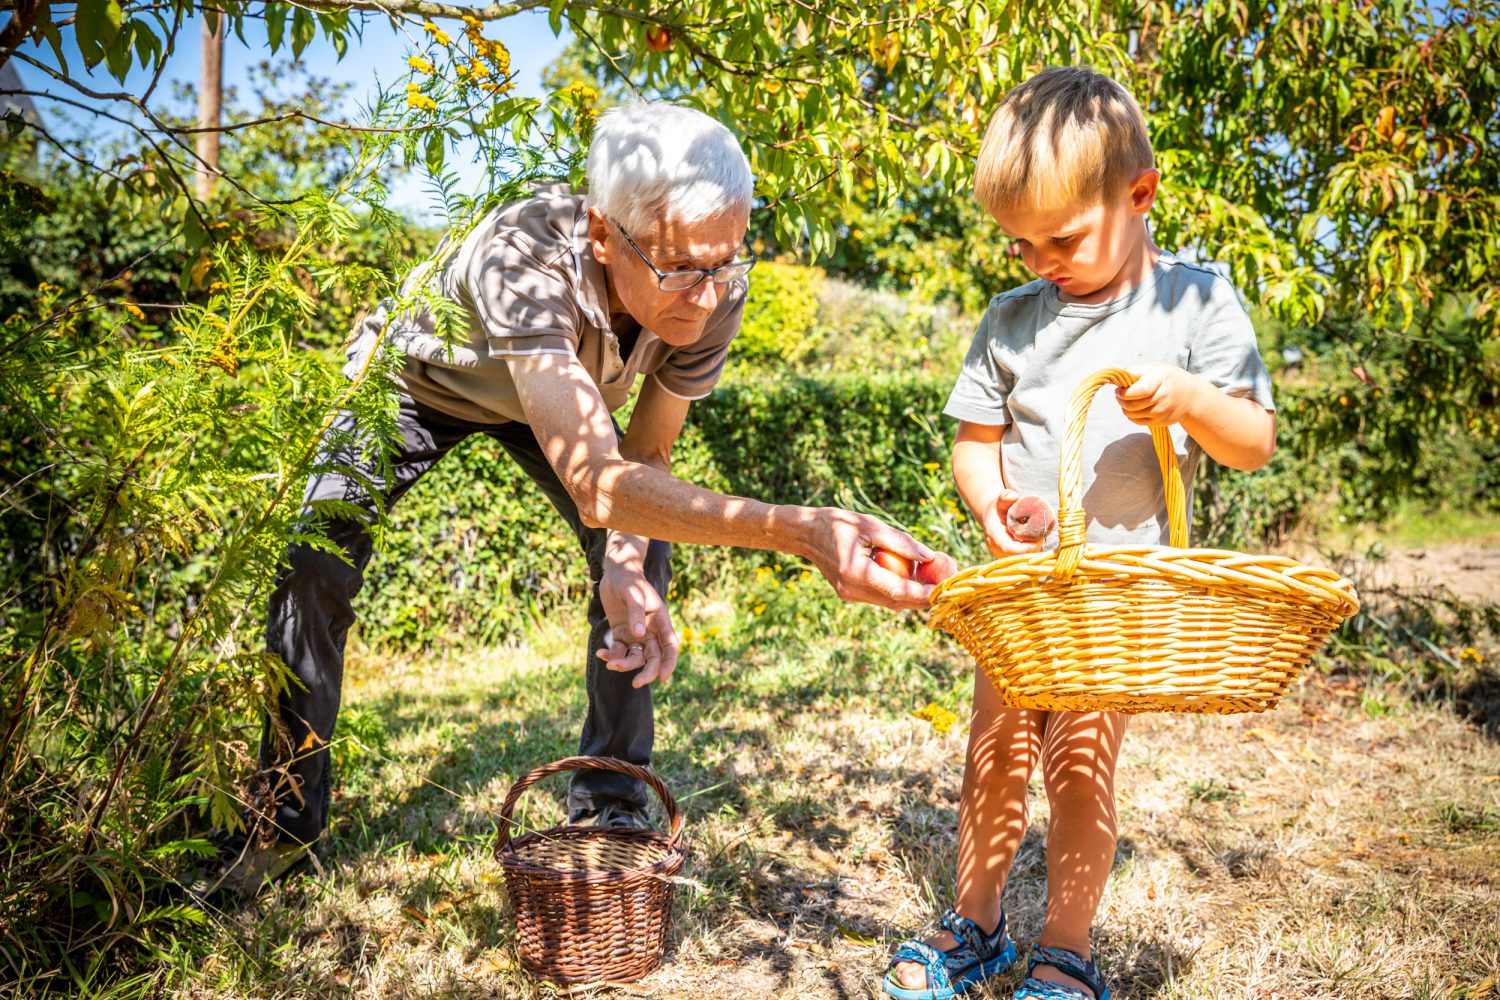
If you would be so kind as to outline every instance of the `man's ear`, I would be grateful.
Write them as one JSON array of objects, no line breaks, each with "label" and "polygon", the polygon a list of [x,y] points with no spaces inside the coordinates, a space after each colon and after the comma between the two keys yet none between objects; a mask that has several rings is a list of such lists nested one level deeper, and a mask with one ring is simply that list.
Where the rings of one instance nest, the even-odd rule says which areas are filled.
[{"label": "man's ear", "polygon": [[1134,214],[1143,215],[1147,214],[1153,206],[1159,187],[1159,172],[1152,167],[1142,171],[1132,179],[1128,188],[1131,210]]},{"label": "man's ear", "polygon": [[596,259],[600,263],[607,266],[611,263],[608,240],[609,230],[609,222],[600,210],[591,206],[588,210],[588,236]]}]

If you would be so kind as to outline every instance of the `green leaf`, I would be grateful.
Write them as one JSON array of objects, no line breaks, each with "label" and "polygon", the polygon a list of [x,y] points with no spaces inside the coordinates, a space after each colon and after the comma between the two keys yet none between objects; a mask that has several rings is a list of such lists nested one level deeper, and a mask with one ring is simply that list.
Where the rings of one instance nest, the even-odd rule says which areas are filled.
[{"label": "green leaf", "polygon": [[189,203],[184,211],[183,224],[183,234],[186,245],[189,251],[197,251],[209,245],[211,238],[203,226],[200,216],[193,204]]},{"label": "green leaf", "polygon": [[[76,10],[75,31],[80,48],[84,52],[86,63],[91,66],[97,63],[103,56],[104,47],[116,39],[124,16],[117,0],[79,0]],[[88,62],[91,52],[95,54],[92,63]]]},{"label": "green leaf", "polygon": [[291,34],[292,50],[294,58],[299,57],[315,36],[316,22],[312,12],[298,6],[293,13]]},{"label": "green leaf", "polygon": [[135,22],[131,22],[124,30],[119,32],[114,39],[107,47],[105,54],[105,66],[114,78],[123,83],[132,65],[132,46]]},{"label": "green leaf", "polygon": [[444,164],[446,149],[446,136],[441,129],[432,132],[427,138],[425,153],[425,161],[428,171],[435,176],[440,175]]},{"label": "green leaf", "polygon": [[563,20],[563,15],[567,5],[567,0],[552,0],[549,10],[549,27],[555,36],[560,36]]},{"label": "green leaf", "polygon": [[285,23],[289,9],[285,4],[266,4],[264,15],[268,41],[271,53],[273,54],[281,47]]}]

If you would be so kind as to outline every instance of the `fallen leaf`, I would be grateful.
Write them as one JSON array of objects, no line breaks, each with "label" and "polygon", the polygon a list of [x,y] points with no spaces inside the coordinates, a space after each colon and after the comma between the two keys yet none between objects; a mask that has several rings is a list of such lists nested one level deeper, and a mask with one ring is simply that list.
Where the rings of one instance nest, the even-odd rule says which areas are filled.
[{"label": "fallen leaf", "polygon": [[502,954],[491,956],[473,970],[472,975],[479,976],[512,970],[515,966],[508,956]]},{"label": "fallen leaf", "polygon": [[1259,739],[1265,742],[1272,742],[1281,740],[1280,734],[1272,730],[1261,728],[1248,729],[1245,734],[1246,738],[1252,738]]},{"label": "fallen leaf", "polygon": [[876,945],[878,943],[877,939],[846,927],[839,927],[839,933],[844,939],[854,944],[865,947]]},{"label": "fallen leaf", "polygon": [[1500,974],[1493,973],[1470,989],[1467,994],[1469,1000],[1486,1000],[1500,993]]},{"label": "fallen leaf", "polygon": [[431,922],[428,917],[412,907],[402,907],[401,912],[426,927],[430,926]]},{"label": "fallen leaf", "polygon": [[310,730],[298,748],[299,754],[327,743]]}]

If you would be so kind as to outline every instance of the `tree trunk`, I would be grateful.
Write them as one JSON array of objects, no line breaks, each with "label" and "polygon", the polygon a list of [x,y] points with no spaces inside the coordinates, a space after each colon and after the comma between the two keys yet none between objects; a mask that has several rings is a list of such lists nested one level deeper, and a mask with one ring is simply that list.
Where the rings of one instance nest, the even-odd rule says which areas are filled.
[{"label": "tree trunk", "polygon": [[[221,13],[205,10],[202,13],[202,44],[198,101],[198,124],[200,128],[217,129],[221,123],[222,79],[224,43],[226,19]],[[219,172],[221,134],[217,131],[197,132],[196,152],[200,162],[197,169],[196,192],[200,199],[205,201],[211,198]]]}]

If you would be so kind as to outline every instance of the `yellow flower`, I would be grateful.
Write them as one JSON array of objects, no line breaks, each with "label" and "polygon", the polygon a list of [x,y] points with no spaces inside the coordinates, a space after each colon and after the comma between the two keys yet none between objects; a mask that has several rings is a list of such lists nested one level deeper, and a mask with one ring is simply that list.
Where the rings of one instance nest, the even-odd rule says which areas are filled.
[{"label": "yellow flower", "polygon": [[499,83],[492,81],[484,81],[480,85],[485,92],[492,94],[498,94],[506,92],[513,89],[514,84],[507,82],[503,83]]},{"label": "yellow flower", "polygon": [[941,467],[939,463],[935,462],[926,462],[923,467],[925,470],[932,471],[939,469]]},{"label": "yellow flower", "polygon": [[412,68],[428,74],[433,73],[435,68],[432,62],[424,58],[415,56],[407,58],[408,63]]},{"label": "yellow flower", "polygon": [[490,68],[478,60],[474,60],[469,64],[468,69],[470,74],[477,79],[483,78],[490,75]]},{"label": "yellow flower", "polygon": [[927,705],[913,712],[913,716],[929,723],[937,732],[945,734],[952,732],[958,720],[958,716],[954,713],[934,702],[929,702]]},{"label": "yellow flower", "polygon": [[767,79],[762,81],[761,85],[763,90],[770,94],[776,94],[782,89],[782,85],[780,81],[773,79]]},{"label": "yellow flower", "polygon": [[569,85],[565,92],[568,96],[582,103],[593,103],[599,96],[595,89],[580,81],[576,81]]},{"label": "yellow flower", "polygon": [[752,610],[754,615],[758,616],[762,615],[766,609],[766,604],[762,602],[756,605]]},{"label": "yellow flower", "polygon": [[125,302],[124,305],[125,310],[135,319],[145,321],[145,314],[135,303]]},{"label": "yellow flower", "polygon": [[468,14],[463,14],[460,18],[470,30],[480,30],[482,22],[478,19]]},{"label": "yellow flower", "polygon": [[407,99],[408,105],[413,108],[434,112],[438,109],[436,103],[432,98],[422,94],[410,94]]},{"label": "yellow flower", "polygon": [[446,32],[439,28],[431,21],[427,21],[423,25],[424,30],[429,33],[437,44],[448,47],[451,43],[451,38]]}]

